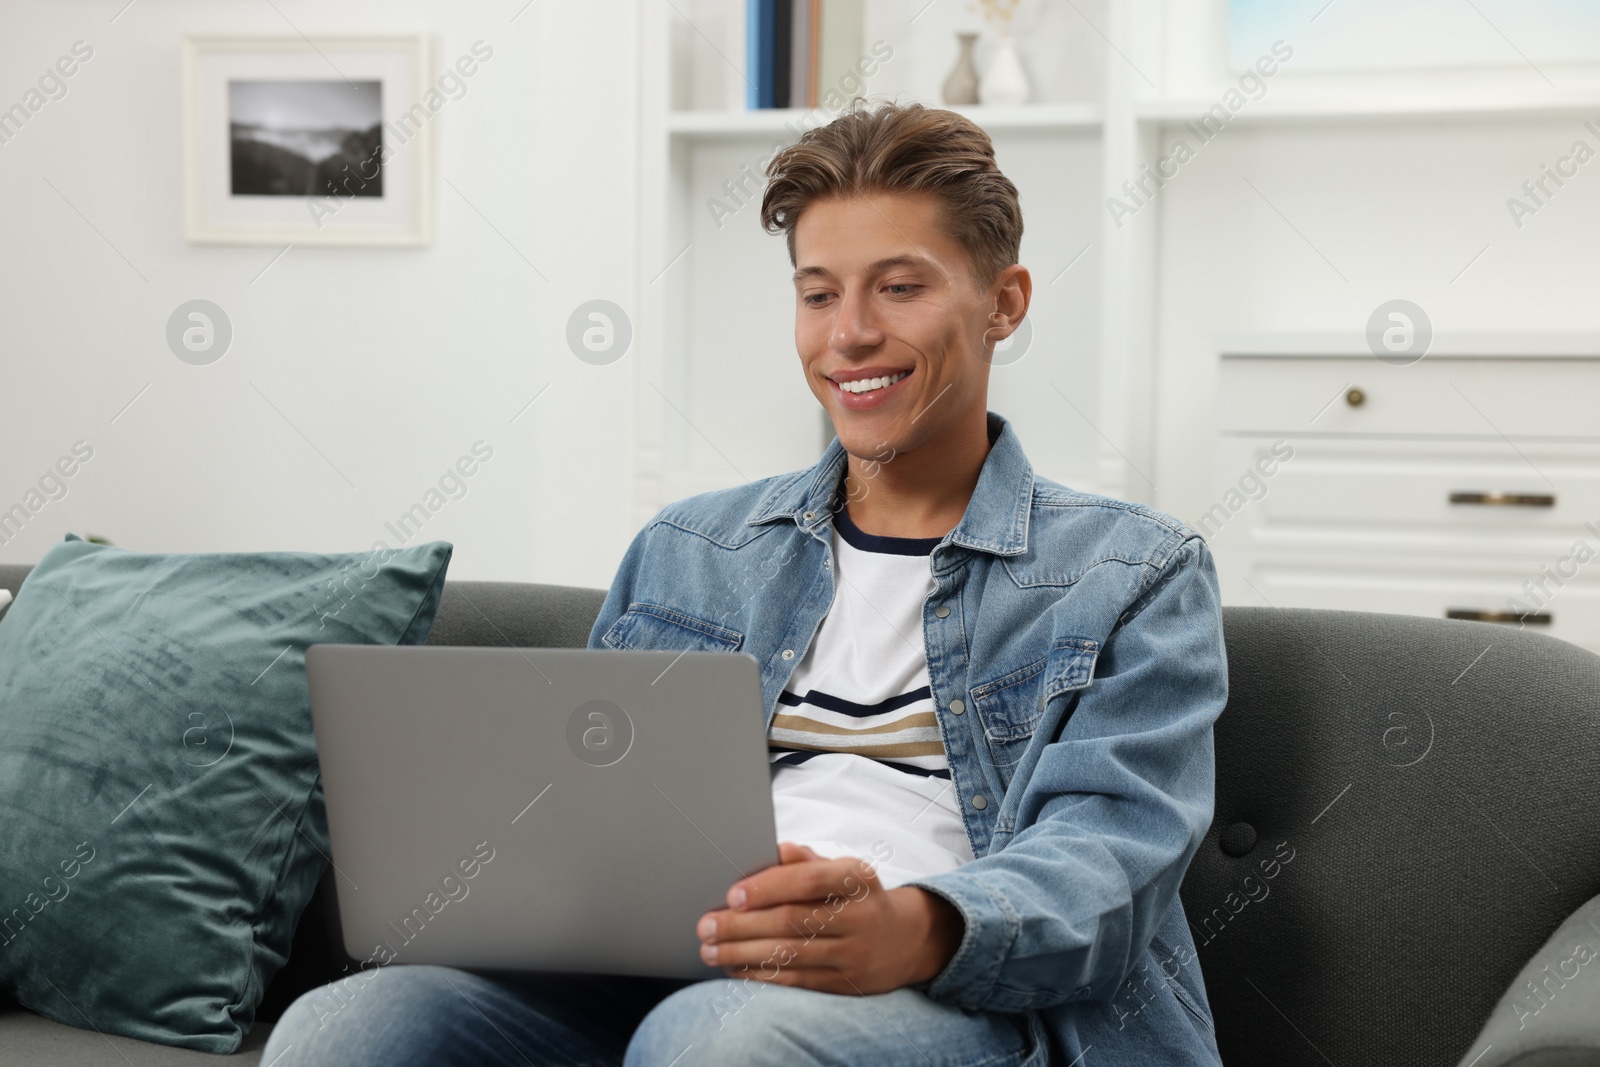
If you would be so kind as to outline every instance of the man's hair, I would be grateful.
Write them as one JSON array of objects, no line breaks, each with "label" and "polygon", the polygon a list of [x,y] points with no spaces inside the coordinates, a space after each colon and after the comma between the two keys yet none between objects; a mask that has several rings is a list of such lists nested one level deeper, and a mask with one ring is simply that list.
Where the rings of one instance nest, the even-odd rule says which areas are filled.
[{"label": "man's hair", "polygon": [[761,222],[767,233],[785,233],[790,263],[795,264],[795,227],[805,208],[818,201],[881,193],[932,193],[941,202],[940,227],[966,249],[976,285],[986,287],[1007,267],[1018,262],[1023,223],[1016,186],[997,169],[991,139],[979,126],[957,113],[916,104],[884,104],[874,109],[859,97],[833,122],[810,130],[774,156],[765,168],[769,181],[762,201]]}]

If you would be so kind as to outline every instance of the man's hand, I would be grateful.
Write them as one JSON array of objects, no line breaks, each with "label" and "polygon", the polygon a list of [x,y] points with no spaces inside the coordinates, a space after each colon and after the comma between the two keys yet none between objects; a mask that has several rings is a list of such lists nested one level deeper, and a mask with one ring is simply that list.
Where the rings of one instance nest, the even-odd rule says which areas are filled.
[{"label": "man's hand", "polygon": [[871,864],[857,858],[825,859],[804,845],[781,842],[780,863],[737,882],[729,889],[728,908],[706,912],[699,924],[703,961],[720,966],[731,976],[840,993],[877,994],[936,977],[948,964],[965,932],[960,911],[943,898],[914,886],[883,889]]}]

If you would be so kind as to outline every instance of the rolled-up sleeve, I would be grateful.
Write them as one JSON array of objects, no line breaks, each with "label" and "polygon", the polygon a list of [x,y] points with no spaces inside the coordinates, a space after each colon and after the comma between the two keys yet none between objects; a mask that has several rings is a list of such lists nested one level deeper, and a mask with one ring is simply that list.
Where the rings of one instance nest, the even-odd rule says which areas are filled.
[{"label": "rolled-up sleeve", "polygon": [[1056,739],[1045,746],[1023,789],[1015,822],[1021,829],[986,855],[955,869],[908,882],[950,900],[966,921],[961,942],[945,969],[925,986],[929,997],[967,1009],[1017,1011],[1115,995],[1160,926],[1212,818],[1214,801],[1213,725],[1227,699],[1227,677],[1219,592],[1212,558],[1203,541],[1193,534],[1177,547],[1130,604],[1102,645],[1091,684],[1077,694],[1078,704]]}]

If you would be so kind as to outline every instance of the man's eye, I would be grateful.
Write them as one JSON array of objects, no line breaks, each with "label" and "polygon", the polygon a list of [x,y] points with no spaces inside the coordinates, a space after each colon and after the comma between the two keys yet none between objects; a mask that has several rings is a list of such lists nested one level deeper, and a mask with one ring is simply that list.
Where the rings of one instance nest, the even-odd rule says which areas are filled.
[{"label": "man's eye", "polygon": [[909,295],[923,286],[913,283],[895,283],[888,286],[891,291],[896,290],[901,290],[904,292],[896,292],[895,295]]},{"label": "man's eye", "polygon": [[825,300],[829,294],[823,293],[817,293],[815,294],[809,294],[803,297],[803,301],[806,305],[815,307],[821,305],[813,302],[816,301]]}]

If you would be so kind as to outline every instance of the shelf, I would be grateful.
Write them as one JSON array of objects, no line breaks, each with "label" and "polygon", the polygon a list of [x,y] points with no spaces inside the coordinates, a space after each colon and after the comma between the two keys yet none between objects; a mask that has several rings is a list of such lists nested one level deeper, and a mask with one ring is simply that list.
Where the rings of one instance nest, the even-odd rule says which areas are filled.
[{"label": "shelf", "polygon": [[[1437,333],[1428,347],[1427,358],[1556,359],[1600,359],[1600,334],[1580,332],[1472,333]],[[1225,358],[1254,357],[1336,357],[1373,359],[1363,335],[1356,333],[1330,332],[1264,332],[1260,333],[1218,335],[1215,339],[1218,352]]]},{"label": "shelf", "polygon": [[[699,138],[727,138],[774,135],[795,137],[806,129],[823,124],[832,117],[825,111],[793,108],[732,111],[701,110],[668,112],[666,125],[670,135]],[[948,109],[968,117],[987,131],[1036,130],[1064,132],[1079,131],[1098,133],[1102,125],[1102,109],[1090,104],[1041,104],[1012,107],[952,107]]]},{"label": "shelf", "polygon": [[[1249,101],[1228,119],[1228,124],[1250,125],[1306,121],[1370,120],[1422,120],[1585,117],[1600,114],[1600,93],[1528,93],[1467,97],[1446,89],[1428,92],[1350,93],[1339,95],[1282,95]],[[1195,120],[1219,101],[1196,99],[1175,100],[1143,100],[1133,103],[1136,121],[1155,124],[1173,124]]]}]

